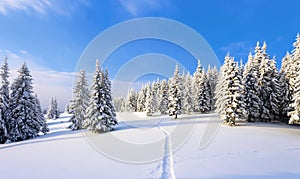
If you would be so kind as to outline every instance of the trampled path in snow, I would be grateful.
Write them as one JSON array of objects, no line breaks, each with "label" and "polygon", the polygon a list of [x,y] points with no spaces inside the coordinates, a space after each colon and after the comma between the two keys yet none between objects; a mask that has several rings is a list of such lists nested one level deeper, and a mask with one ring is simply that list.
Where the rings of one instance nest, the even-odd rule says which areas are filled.
[{"label": "trampled path in snow", "polygon": [[161,164],[161,168],[160,166],[161,170],[162,168],[160,178],[163,179],[173,179],[177,178],[175,176],[174,166],[174,162],[172,150],[172,144],[169,133],[161,127],[157,126],[165,135],[165,136],[164,155]]}]

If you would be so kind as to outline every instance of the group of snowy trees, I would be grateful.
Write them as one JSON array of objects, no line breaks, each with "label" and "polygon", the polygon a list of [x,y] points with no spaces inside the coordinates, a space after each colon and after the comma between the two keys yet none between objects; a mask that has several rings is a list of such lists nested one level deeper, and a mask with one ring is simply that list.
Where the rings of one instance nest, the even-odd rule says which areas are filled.
[{"label": "group of snowy trees", "polygon": [[71,118],[72,124],[68,127],[73,130],[79,130],[85,128],[93,132],[103,132],[113,130],[113,126],[117,124],[116,114],[112,99],[111,92],[111,83],[108,74],[108,70],[101,70],[99,62],[97,61],[92,83],[90,90],[88,89],[88,85],[85,72],[84,70],[80,71],[75,84],[73,91],[73,98],[70,103],[68,107],[68,111],[73,114]]},{"label": "group of snowy trees", "polygon": [[224,64],[221,68],[218,80],[216,94],[216,110],[224,121],[225,124],[234,125],[237,119],[245,118],[249,122],[272,122],[270,121],[288,122],[291,124],[300,122],[299,116],[300,114],[300,45],[300,38],[297,34],[296,42],[293,44],[294,48],[291,55],[288,52],[282,61],[281,71],[277,71],[275,60],[270,58],[266,51],[267,47],[266,42],[261,47],[258,42],[253,56],[250,52],[248,57],[248,61],[244,67],[235,62],[233,58],[228,55],[225,58]]},{"label": "group of snowy trees", "polygon": [[173,77],[167,80],[157,80],[151,84],[149,83],[142,87],[140,91],[136,93],[132,88],[128,93],[127,98],[119,98],[114,101],[117,111],[142,112],[146,112],[147,115],[150,116],[159,111],[162,114],[168,114],[172,116],[176,119],[179,114],[184,113],[188,114],[192,112],[207,112],[214,109],[214,105],[215,101],[213,97],[216,86],[217,79],[218,75],[218,71],[216,67],[212,68],[208,67],[207,73],[204,69],[198,60],[198,65],[196,71],[192,76],[189,72],[180,74],[179,66],[176,66]]},{"label": "group of snowy trees", "polygon": [[291,55],[288,52],[282,61],[281,71],[277,70],[275,59],[271,59],[267,52],[267,46],[265,42],[261,47],[258,42],[254,54],[249,54],[247,62],[244,67],[242,63],[235,62],[233,57],[227,55],[219,74],[216,68],[208,68],[206,73],[199,60],[195,73],[191,77],[190,73],[180,75],[178,65],[175,69],[174,76],[167,80],[158,80],[152,84],[148,83],[137,93],[132,89],[128,92],[127,98],[116,99],[115,103],[117,111],[144,112],[150,116],[157,112],[164,114],[168,114],[176,117],[181,113],[202,112],[206,112],[216,108],[216,111],[227,125],[234,125],[237,119],[245,119],[249,122],[268,122],[275,121],[289,123],[300,123],[300,37],[298,33]]},{"label": "group of snowy trees", "polygon": [[0,143],[7,143],[19,141],[28,139],[33,138],[38,136],[39,132],[46,134],[49,130],[45,120],[39,100],[37,96],[38,95],[34,95],[32,77],[28,68],[25,62],[22,66],[18,71],[18,75],[13,82],[9,88],[9,70],[7,60],[5,57],[4,64],[1,68],[0,74],[1,78],[0,97]]},{"label": "group of snowy trees", "polygon": [[55,119],[59,118],[60,114],[59,108],[58,106],[57,99],[55,97],[51,97],[50,100],[49,105],[46,116],[47,119]]}]

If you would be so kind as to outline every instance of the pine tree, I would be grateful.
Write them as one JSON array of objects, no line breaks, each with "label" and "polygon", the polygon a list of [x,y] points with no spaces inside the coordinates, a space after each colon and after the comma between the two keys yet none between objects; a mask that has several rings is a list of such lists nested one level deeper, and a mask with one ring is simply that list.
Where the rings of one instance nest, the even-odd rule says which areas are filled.
[{"label": "pine tree", "polygon": [[83,125],[83,122],[85,118],[85,112],[88,106],[89,99],[89,95],[88,84],[86,78],[85,71],[83,70],[82,69],[79,73],[73,92],[73,97],[74,95],[73,102],[73,106],[74,104],[73,111],[73,117],[72,115],[71,120],[72,124],[68,127],[73,130],[78,130],[82,129]]},{"label": "pine tree", "polygon": [[48,110],[46,115],[47,119],[55,119],[59,118],[60,113],[59,112],[57,101],[55,97],[51,97],[49,104]]},{"label": "pine tree", "polygon": [[173,78],[170,79],[169,86],[168,96],[169,102],[168,106],[169,108],[169,115],[174,117],[176,120],[178,116],[179,115],[181,114],[181,94],[182,94],[181,90],[182,86],[179,72],[179,68],[178,65],[176,65]]},{"label": "pine tree", "polygon": [[218,92],[216,96],[218,97],[216,102],[217,108],[216,110],[223,120],[225,125],[235,125],[235,121],[241,117],[243,113],[243,108],[242,93],[243,89],[242,82],[242,77],[239,70],[238,65],[228,54],[225,58],[225,61],[223,67],[222,65],[220,76],[218,82],[218,87],[222,87],[216,92]]},{"label": "pine tree", "polygon": [[260,59],[259,70],[259,74],[258,83],[260,88],[260,92],[259,97],[261,102],[260,105],[260,120],[264,122],[270,122],[270,121],[274,116],[271,115],[271,94],[274,102],[274,99],[275,101],[273,94],[272,96],[273,91],[272,86],[272,82],[274,75],[273,69],[271,67],[271,61],[267,53],[266,52],[266,43],[264,42],[260,56],[255,57]]},{"label": "pine tree", "polygon": [[212,108],[213,108],[215,104],[215,100],[214,96],[216,89],[216,87],[219,73],[218,75],[218,71],[216,66],[215,65],[212,69],[209,64],[207,72],[207,78],[209,83],[211,94],[211,102]]},{"label": "pine tree", "polygon": [[292,111],[288,113],[288,116],[290,116],[289,124],[299,123],[300,121],[300,116],[299,118],[300,114],[300,72],[298,72],[297,75],[297,77],[295,81],[295,86],[293,96],[293,103],[290,105],[293,107],[293,111]]},{"label": "pine tree", "polygon": [[146,95],[147,91],[145,86],[143,86],[138,94],[137,105],[137,110],[138,112],[142,112],[145,111]]},{"label": "pine tree", "polygon": [[7,131],[8,125],[8,114],[10,113],[9,108],[9,80],[8,82],[9,74],[9,70],[7,60],[7,56],[4,60],[4,63],[0,70],[0,74],[2,81],[1,80],[0,95],[0,144],[3,143],[5,143],[8,137]]},{"label": "pine tree", "polygon": [[146,98],[145,107],[145,111],[147,115],[148,116],[152,116],[155,111],[156,106],[155,108],[156,102],[155,95],[153,91],[153,86],[149,85],[151,84],[149,82],[146,87]]},{"label": "pine tree", "polygon": [[100,65],[98,59],[96,63],[96,68],[94,74],[93,80],[91,88],[89,105],[87,108],[86,115],[86,119],[83,124],[84,127],[93,132],[99,133],[100,132],[104,132],[108,131],[113,130],[113,126],[117,124],[117,120],[115,117],[115,110],[113,106],[111,95],[110,82],[108,78],[108,72],[102,73],[104,72],[100,69]]},{"label": "pine tree", "polygon": [[201,84],[201,80],[203,72],[203,68],[201,64],[200,60],[198,60],[198,64],[195,72],[193,75],[193,88],[194,90],[193,95],[193,99],[194,105],[193,103],[194,108],[193,106],[195,112],[200,112],[199,100],[200,96],[199,97],[201,89],[202,88]]},{"label": "pine tree", "polygon": [[202,72],[200,80],[200,86],[198,90],[198,100],[197,98],[198,105],[197,109],[198,107],[199,112],[206,112],[211,110],[212,108],[211,104],[212,102],[211,97],[212,95],[210,90],[211,90],[208,79],[207,78],[206,73],[203,69]]},{"label": "pine tree", "polygon": [[168,112],[168,84],[166,80],[162,80],[161,82],[160,97],[159,106],[159,110],[161,113],[162,114],[167,114]]},{"label": "pine tree", "polygon": [[18,141],[32,138],[37,137],[41,127],[40,125],[40,121],[36,114],[38,114],[36,100],[33,94],[32,79],[30,72],[26,65],[27,64],[23,64],[21,68],[18,72],[18,76],[13,82],[11,86],[11,91],[9,107],[10,107],[9,122],[10,123],[9,132],[10,141]]},{"label": "pine tree", "polygon": [[49,133],[49,129],[45,118],[43,114],[43,111],[41,106],[40,101],[37,95],[37,93],[35,96],[37,112],[36,115],[38,116],[36,116],[38,119],[41,127],[40,131],[45,135],[48,131]]},{"label": "pine tree", "polygon": [[[258,80],[259,76],[258,69],[260,63],[257,58],[258,57],[253,57],[250,53],[248,57],[248,61],[246,64],[243,76],[244,92],[244,96],[245,108],[247,117],[247,121],[250,122],[259,121],[260,111],[260,106],[261,102],[259,97],[260,93],[260,89],[259,87]],[[255,52],[256,52],[256,54],[260,53],[260,49],[259,44],[257,44]]]},{"label": "pine tree", "polygon": [[193,112],[193,97],[192,80],[192,75],[191,77],[190,72],[188,72],[185,76],[183,73],[182,77],[183,81],[182,100],[182,111],[187,114]]},{"label": "pine tree", "polygon": [[133,88],[131,88],[128,93],[126,103],[126,111],[131,112],[136,112],[137,110],[137,96]]}]

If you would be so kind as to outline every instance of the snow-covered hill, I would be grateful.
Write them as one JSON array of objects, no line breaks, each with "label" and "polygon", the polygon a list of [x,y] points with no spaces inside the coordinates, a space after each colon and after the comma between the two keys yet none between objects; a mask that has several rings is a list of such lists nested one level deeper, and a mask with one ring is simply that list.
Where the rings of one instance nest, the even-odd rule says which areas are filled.
[{"label": "snow-covered hill", "polygon": [[[275,177],[280,178],[285,177],[296,178],[300,177],[299,163],[300,159],[300,128],[276,124],[254,123],[239,123],[237,127],[220,126],[220,121],[214,114],[186,115],[179,116],[179,120],[174,120],[168,116],[159,116],[147,117],[142,113],[121,113],[117,115],[121,122],[114,132],[99,134],[92,134],[86,131],[71,131],[65,128],[69,125],[69,116],[63,115],[60,119],[48,121],[50,130],[49,134],[32,140],[0,145],[0,157],[1,163],[0,178],[133,178],[209,178],[214,177],[221,178],[244,177]],[[110,147],[100,147],[105,145]],[[123,143],[116,142],[121,140]]]}]

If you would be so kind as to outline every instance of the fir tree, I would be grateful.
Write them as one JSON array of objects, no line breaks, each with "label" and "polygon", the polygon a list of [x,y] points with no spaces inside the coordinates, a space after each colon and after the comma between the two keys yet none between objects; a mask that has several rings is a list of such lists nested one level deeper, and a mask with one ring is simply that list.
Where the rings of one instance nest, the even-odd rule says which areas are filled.
[{"label": "fir tree", "polygon": [[38,112],[37,108],[36,99],[33,94],[32,79],[30,72],[26,65],[27,64],[23,64],[21,68],[18,72],[18,76],[13,82],[11,86],[11,91],[9,107],[10,107],[9,121],[10,125],[9,132],[10,141],[18,141],[32,138],[37,137],[41,127],[40,124],[40,120],[37,116]]},{"label": "fir tree", "polygon": [[147,115],[148,116],[152,116],[155,111],[156,107],[155,108],[156,104],[155,93],[154,94],[153,86],[150,85],[150,82],[146,87],[146,96],[145,111]]},{"label": "fir tree", "polygon": [[[250,53],[248,57],[248,61],[246,64],[243,76],[244,92],[244,96],[245,108],[247,117],[247,121],[250,122],[259,121],[260,111],[260,104],[261,102],[259,97],[260,93],[260,90],[258,82],[259,75],[258,70],[258,66],[260,62],[257,59],[256,61]],[[256,53],[260,53],[260,49],[259,44],[257,44],[256,49]]]},{"label": "fir tree", "polygon": [[147,90],[145,86],[143,86],[138,94],[137,105],[137,110],[138,112],[142,112],[145,111],[146,96]]},{"label": "fir tree", "polygon": [[137,96],[133,88],[131,88],[128,93],[126,103],[126,111],[131,112],[136,112],[137,110]]},{"label": "fir tree", "polygon": [[295,86],[293,96],[293,103],[290,105],[294,108],[293,109],[292,111],[288,113],[288,116],[290,116],[289,124],[299,123],[300,121],[300,116],[299,118],[300,114],[300,72],[298,72],[297,75],[297,77],[295,81]]},{"label": "fir tree", "polygon": [[117,121],[115,117],[115,110],[113,106],[111,95],[110,82],[108,78],[108,72],[103,73],[100,67],[98,60],[97,60],[96,64],[96,68],[94,74],[93,80],[91,88],[89,106],[87,107],[86,116],[86,120],[85,120],[83,125],[89,130],[96,133],[109,131],[113,130],[113,126],[117,124]]},{"label": "fir tree", "polygon": [[0,95],[0,144],[5,142],[7,140],[8,136],[7,132],[8,124],[8,115],[10,114],[9,107],[9,80],[8,82],[9,74],[9,70],[7,60],[7,56],[4,60],[4,63],[0,70],[0,74],[2,81],[1,80]]},{"label": "fir tree", "polygon": [[200,96],[200,92],[202,87],[201,84],[201,80],[203,72],[203,68],[201,64],[200,60],[198,60],[198,64],[195,72],[193,75],[193,90],[194,88],[193,96],[193,100],[194,104],[193,105],[194,111],[199,112],[200,112],[199,100]]},{"label": "fir tree", "polygon": [[190,72],[188,72],[185,76],[183,73],[182,77],[183,81],[182,100],[182,111],[187,114],[193,112],[193,96],[192,79],[192,75],[191,77]]},{"label": "fir tree", "polygon": [[169,86],[168,96],[169,102],[168,106],[169,108],[169,115],[174,117],[176,120],[178,116],[179,115],[181,114],[181,94],[182,94],[181,90],[182,86],[179,72],[179,68],[178,65],[176,65],[173,78],[170,79]]},{"label": "fir tree", "polygon": [[73,111],[73,117],[72,115],[71,120],[72,124],[68,127],[73,130],[78,130],[82,129],[83,122],[85,118],[85,110],[87,109],[89,100],[89,95],[88,84],[86,78],[85,71],[83,70],[82,69],[79,73],[73,92],[73,97],[74,95],[73,102],[73,106],[74,104]]},{"label": "fir tree", "polygon": [[167,114],[168,112],[168,84],[166,80],[162,80],[161,82],[160,97],[159,106],[159,110],[161,113],[162,114]]},{"label": "fir tree", "polygon": [[225,61],[220,74],[223,77],[220,77],[218,83],[218,87],[220,87],[223,89],[218,89],[218,93],[217,97],[218,97],[216,104],[217,104],[217,111],[223,120],[226,125],[235,125],[235,121],[240,118],[241,118],[243,111],[242,96],[241,94],[243,90],[242,83],[242,77],[239,71],[238,65],[228,54],[225,58]]},{"label": "fir tree", "polygon": [[51,97],[49,104],[48,110],[46,115],[47,119],[55,119],[59,118],[60,113],[59,112],[57,101],[55,97]]}]

